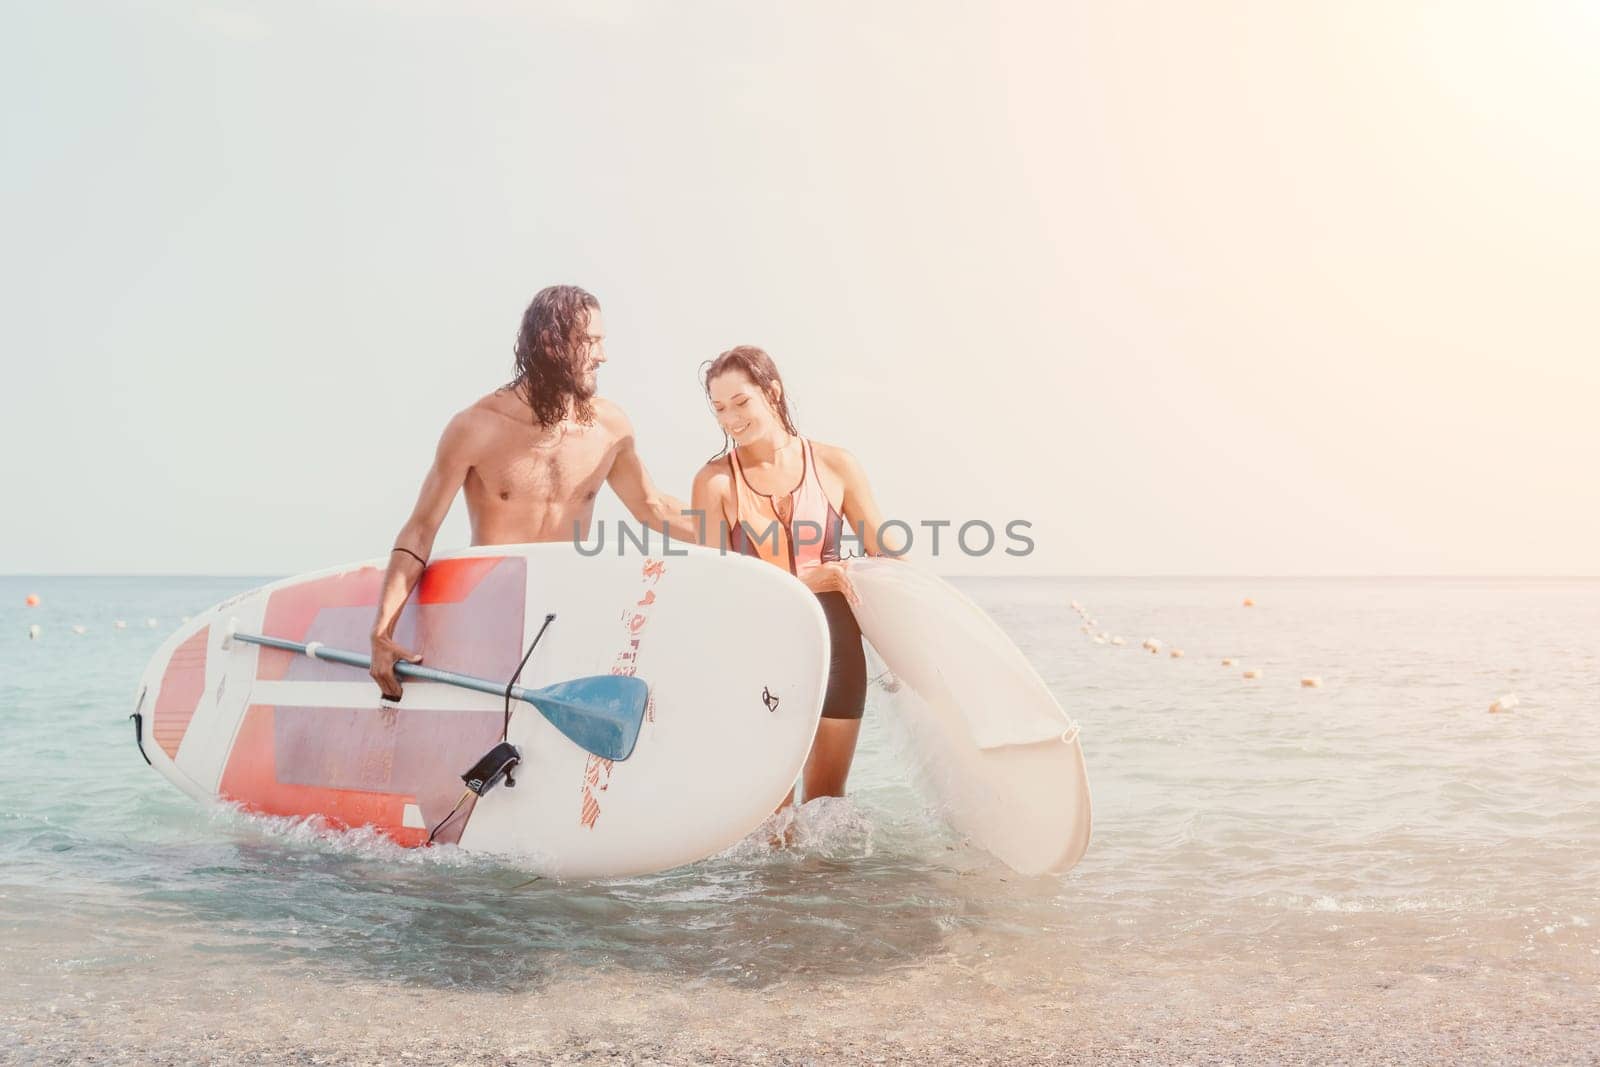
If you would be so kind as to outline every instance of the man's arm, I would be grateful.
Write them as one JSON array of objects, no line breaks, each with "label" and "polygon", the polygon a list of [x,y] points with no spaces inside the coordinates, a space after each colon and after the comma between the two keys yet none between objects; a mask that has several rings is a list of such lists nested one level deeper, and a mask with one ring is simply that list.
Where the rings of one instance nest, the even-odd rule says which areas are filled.
[{"label": "man's arm", "polygon": [[624,413],[613,405],[610,414],[610,420],[619,437],[619,448],[607,478],[608,483],[636,521],[658,531],[665,526],[674,540],[691,544],[699,543],[699,528],[683,502],[660,491],[648,474],[637,452],[633,427]]},{"label": "man's arm", "polygon": [[436,535],[456,495],[464,483],[471,464],[472,413],[464,411],[452,419],[441,436],[433,463],[426,476],[412,513],[397,536],[391,551],[371,636],[371,674],[388,700],[399,700],[403,690],[393,670],[397,662],[421,663],[421,656],[399,646],[391,638],[402,609],[423,572]]}]

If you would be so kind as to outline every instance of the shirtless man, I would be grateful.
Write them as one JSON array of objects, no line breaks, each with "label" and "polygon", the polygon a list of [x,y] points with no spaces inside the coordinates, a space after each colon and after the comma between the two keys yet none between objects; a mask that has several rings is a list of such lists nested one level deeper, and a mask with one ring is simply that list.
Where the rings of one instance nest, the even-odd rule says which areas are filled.
[{"label": "shirtless man", "polygon": [[421,656],[397,645],[392,636],[402,608],[421,576],[439,529],[458,491],[464,487],[474,546],[586,538],[600,484],[608,483],[636,520],[690,544],[699,537],[681,502],[657,490],[636,452],[633,428],[621,408],[595,394],[597,368],[606,361],[603,324],[597,299],[575,286],[551,286],[538,293],[525,311],[515,349],[517,378],[454,416],[443,432],[413,512],[397,536],[390,558],[371,638],[371,674],[387,699],[398,700],[402,691],[394,670],[397,662],[421,663]]}]

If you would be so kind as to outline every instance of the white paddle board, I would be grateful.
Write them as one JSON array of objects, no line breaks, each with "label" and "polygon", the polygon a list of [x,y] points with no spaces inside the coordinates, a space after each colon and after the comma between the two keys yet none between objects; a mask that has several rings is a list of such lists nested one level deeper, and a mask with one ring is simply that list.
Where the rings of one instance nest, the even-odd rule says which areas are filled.
[{"label": "white paddle board", "polygon": [[1074,866],[1086,850],[1092,828],[1090,795],[1078,730],[1019,649],[989,616],[945,581],[902,560],[852,560],[848,574],[860,601],[854,609],[866,639],[892,674],[891,689],[874,701],[895,716],[908,742],[917,777],[950,824],[1020,874],[1060,873]]},{"label": "white paddle board", "polygon": [[522,751],[512,779],[478,796],[465,794],[461,776],[502,739],[505,699],[434,682],[407,681],[401,703],[386,706],[364,670],[229,638],[230,630],[366,654],[386,560],[359,564],[280,581],[226,601],[192,620],[164,643],[145,672],[138,695],[144,755],[174,784],[196,798],[222,798],[255,813],[323,819],[337,827],[370,827],[405,846],[450,841],[465,849],[510,855],[536,873],[568,879],[653,872],[698,860],[732,845],[761,823],[785,797],[804,763],[818,720],[829,667],[826,623],[814,596],[793,578],[763,562],[675,545],[670,555],[580,556],[570,543],[475,548],[437,556],[429,565],[397,624],[395,638],[433,668],[507,683],[548,614],[555,616],[523,670],[519,684],[530,689],[588,675],[627,674],[646,681],[651,698],[637,743],[625,761],[594,757],[555,729],[534,706],[514,700],[506,739]]}]

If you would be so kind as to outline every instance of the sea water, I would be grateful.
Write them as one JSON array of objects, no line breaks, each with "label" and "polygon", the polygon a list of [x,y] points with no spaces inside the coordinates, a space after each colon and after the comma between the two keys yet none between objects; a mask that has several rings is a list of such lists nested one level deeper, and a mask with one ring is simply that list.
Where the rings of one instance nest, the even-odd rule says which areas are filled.
[{"label": "sea water", "polygon": [[128,718],[143,665],[178,621],[262,578],[0,578],[0,1058],[240,1060],[297,1052],[333,1062],[657,1059],[666,1062],[1130,1059],[1593,1059],[1600,1034],[1600,581],[1584,580],[1372,579],[999,579],[958,581],[1021,646],[1080,728],[1094,799],[1094,839],[1081,864],[1063,876],[1020,878],[949,831],[908,774],[893,723],[870,704],[848,797],[801,808],[792,847],[774,852],[760,833],[715,859],[653,876],[564,885],[450,848],[405,851],[375,836],[193,803],[140,760]]}]

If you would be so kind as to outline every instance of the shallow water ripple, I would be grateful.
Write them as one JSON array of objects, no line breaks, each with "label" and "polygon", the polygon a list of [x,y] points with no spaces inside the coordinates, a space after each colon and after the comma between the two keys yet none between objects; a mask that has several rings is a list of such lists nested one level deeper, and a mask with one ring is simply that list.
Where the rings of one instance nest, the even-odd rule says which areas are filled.
[{"label": "shallow water ripple", "polygon": [[[1275,996],[1309,1019],[1400,991],[1443,1012],[1427,990],[1453,983],[1470,1004],[1491,1005],[1502,987],[1545,998],[1594,998],[1600,975],[1600,582],[1421,580],[974,580],[963,585],[1020,643],[1081,727],[1096,804],[1095,840],[1080,867],[1060,878],[1020,879],[953,836],[914,789],[888,725],[870,710],[849,800],[808,805],[797,816],[795,848],[773,853],[759,833],[718,858],[657,876],[562,886],[448,847],[411,853],[368,834],[335,834],[311,822],[257,818],[189,802],[139,761],[126,718],[139,669],[176,620],[256,582],[237,579],[33,579],[0,579],[0,850],[0,927],[7,940],[0,1005],[17,1017],[148,987],[211,1004],[227,989],[291,981],[403,1000],[414,990],[467,1014],[484,998],[537,994],[553,1004],[595,984],[634,996],[699,998],[673,1009],[706,1026],[750,995],[852,990],[860,1020],[883,1028],[916,1014],[894,989],[969,1004],[1092,1003],[1108,1018],[1159,1031],[1154,1013],[1246,1011]],[[1067,604],[1076,597],[1125,646],[1094,645]],[[1185,650],[1182,660],[1140,650],[1145,636]],[[1488,704],[1507,692],[1520,697],[1516,712],[1491,716]],[[1497,1014],[1511,1034],[1537,1023]],[[24,591],[43,595],[40,609],[20,608]]]}]

